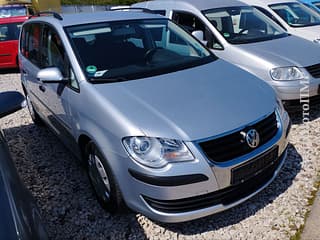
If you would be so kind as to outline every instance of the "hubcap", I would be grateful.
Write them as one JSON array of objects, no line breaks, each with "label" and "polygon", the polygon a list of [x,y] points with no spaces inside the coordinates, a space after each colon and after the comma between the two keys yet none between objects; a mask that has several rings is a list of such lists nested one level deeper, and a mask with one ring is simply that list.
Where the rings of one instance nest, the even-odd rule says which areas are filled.
[{"label": "hubcap", "polygon": [[99,157],[94,154],[90,154],[89,157],[89,174],[96,190],[99,195],[107,202],[110,198],[110,183],[109,178],[101,161]]}]

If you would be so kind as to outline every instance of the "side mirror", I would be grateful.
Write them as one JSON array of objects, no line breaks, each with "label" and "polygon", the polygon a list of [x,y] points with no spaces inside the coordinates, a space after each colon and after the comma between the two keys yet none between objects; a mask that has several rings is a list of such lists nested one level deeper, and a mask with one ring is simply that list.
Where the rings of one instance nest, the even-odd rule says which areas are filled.
[{"label": "side mirror", "polygon": [[43,82],[44,83],[65,83],[66,81],[63,76],[59,68],[54,67],[50,67],[40,70],[37,74],[37,78],[38,80]]},{"label": "side mirror", "polygon": [[204,35],[203,31],[199,30],[195,30],[197,31],[193,31],[192,34],[192,35],[200,41],[206,46],[208,42],[204,40]]},{"label": "side mirror", "polygon": [[25,107],[26,106],[26,102],[24,97],[20,92],[14,91],[7,91],[9,92],[4,92],[0,93],[0,118],[1,118],[17,111]]}]

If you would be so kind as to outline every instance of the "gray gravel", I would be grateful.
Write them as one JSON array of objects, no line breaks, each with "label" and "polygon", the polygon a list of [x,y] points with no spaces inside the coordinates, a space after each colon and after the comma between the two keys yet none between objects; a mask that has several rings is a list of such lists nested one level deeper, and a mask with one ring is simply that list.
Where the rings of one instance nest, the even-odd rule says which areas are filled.
[{"label": "gray gravel", "polygon": [[[36,199],[41,209],[51,239],[166,239],[223,239],[264,239],[268,240],[277,239],[290,239],[304,223],[304,218],[309,208],[308,201],[320,169],[320,104],[313,106],[312,113],[312,122],[305,124],[301,124],[300,114],[296,113],[293,117],[294,124],[291,133],[289,154],[281,173],[269,187],[250,200],[230,210],[201,219],[186,223],[176,224],[162,224],[154,222],[141,215],[132,213],[115,216],[110,215],[101,208],[96,200],[85,172],[73,156],[47,128],[34,126],[26,109],[0,120],[0,124],[6,135],[11,152],[21,177]],[[21,90],[19,78],[19,74],[0,74],[0,91],[11,90]]]}]

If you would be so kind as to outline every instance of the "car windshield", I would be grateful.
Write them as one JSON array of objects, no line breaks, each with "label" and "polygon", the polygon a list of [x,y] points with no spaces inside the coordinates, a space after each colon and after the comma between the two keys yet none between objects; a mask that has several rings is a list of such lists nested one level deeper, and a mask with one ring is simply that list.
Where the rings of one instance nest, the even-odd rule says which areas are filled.
[{"label": "car windshield", "polygon": [[89,24],[85,25],[68,27],[66,30],[77,56],[88,79],[93,82],[116,82],[142,78],[176,71],[208,63],[216,59],[211,53],[196,40],[175,24],[166,19],[154,19],[150,20],[140,20]]},{"label": "car windshield", "polygon": [[317,12],[318,13],[320,13],[320,9],[316,6],[314,4],[310,4],[304,3],[302,4],[309,8]]},{"label": "car windshield", "polygon": [[270,5],[270,8],[283,19],[286,23],[292,27],[305,27],[309,26],[320,25],[320,15],[316,12],[308,7],[300,3],[294,2],[287,2],[289,3],[285,3]]},{"label": "car windshield", "polygon": [[215,27],[228,42],[232,44],[240,44],[257,42],[280,38],[288,36],[288,35],[283,29],[262,13],[258,10],[252,7],[246,6],[242,6],[238,7],[230,7],[206,10],[202,12],[207,18]]},{"label": "car windshield", "polygon": [[22,23],[10,23],[8,24],[0,24],[0,42],[4,41],[17,40],[18,40]]},{"label": "car windshield", "polygon": [[313,4],[320,10],[320,2],[314,2]]},{"label": "car windshield", "polygon": [[8,17],[19,16],[26,16],[27,14],[27,8],[23,6],[2,6],[4,7],[0,7],[0,18]]}]

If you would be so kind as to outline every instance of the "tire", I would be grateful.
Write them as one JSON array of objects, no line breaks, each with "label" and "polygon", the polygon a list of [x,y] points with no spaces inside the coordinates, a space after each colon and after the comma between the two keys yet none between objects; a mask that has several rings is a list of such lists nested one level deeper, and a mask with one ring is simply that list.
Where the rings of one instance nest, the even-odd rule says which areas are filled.
[{"label": "tire", "polygon": [[85,151],[85,160],[87,164],[87,170],[89,178],[95,192],[97,198],[101,206],[109,212],[112,213],[119,213],[126,212],[127,210],[117,183],[111,170],[105,158],[96,146],[91,140],[86,146]]},{"label": "tire", "polygon": [[27,104],[28,109],[32,120],[36,125],[41,126],[43,125],[43,122],[41,118],[34,108],[31,100],[30,99],[30,98],[27,92],[25,91],[26,98]]}]

